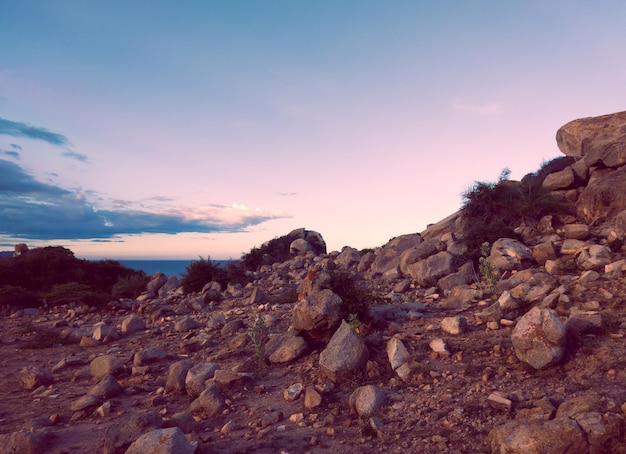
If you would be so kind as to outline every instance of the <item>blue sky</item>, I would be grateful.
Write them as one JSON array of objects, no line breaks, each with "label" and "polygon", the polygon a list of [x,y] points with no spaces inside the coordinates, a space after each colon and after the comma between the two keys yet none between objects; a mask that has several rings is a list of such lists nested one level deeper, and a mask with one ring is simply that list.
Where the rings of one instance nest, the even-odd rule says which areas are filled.
[{"label": "blue sky", "polygon": [[138,258],[237,258],[252,247],[300,227],[320,231],[332,251],[348,245],[360,248],[380,246],[394,236],[419,231],[459,209],[461,192],[476,180],[495,180],[504,167],[510,167],[513,179],[538,169],[542,161],[560,156],[554,137],[558,128],[569,120],[626,110],[626,7],[621,1],[551,1],[286,1],[192,1],[0,0],[0,177],[0,249],[10,249],[18,241],[32,245],[61,244],[83,257]]}]

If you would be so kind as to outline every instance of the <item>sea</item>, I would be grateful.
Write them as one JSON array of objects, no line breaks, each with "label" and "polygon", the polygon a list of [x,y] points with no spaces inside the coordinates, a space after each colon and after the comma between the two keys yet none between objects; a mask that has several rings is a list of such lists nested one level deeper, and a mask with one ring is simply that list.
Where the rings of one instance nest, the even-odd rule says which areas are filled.
[{"label": "sea", "polygon": [[192,261],[190,260],[147,260],[117,260],[121,265],[139,271],[144,271],[146,275],[150,276],[157,272],[161,272],[168,276],[175,276],[181,279],[181,275],[186,272],[186,267],[190,265]]},{"label": "sea", "polygon": [[[144,271],[146,275],[150,276],[157,272],[161,272],[168,276],[176,276],[177,278],[181,278],[182,274],[186,272],[186,268],[191,264],[192,260],[157,260],[153,259],[133,260],[117,260],[120,264],[126,267],[140,271],[140,270]],[[210,260],[218,266],[224,266],[229,263],[229,260]]]}]

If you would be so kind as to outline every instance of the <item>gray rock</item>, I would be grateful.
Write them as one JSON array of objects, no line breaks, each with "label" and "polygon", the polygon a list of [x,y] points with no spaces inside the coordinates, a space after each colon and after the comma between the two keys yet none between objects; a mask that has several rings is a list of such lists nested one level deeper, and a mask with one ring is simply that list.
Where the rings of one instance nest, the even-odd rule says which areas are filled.
[{"label": "gray rock", "polygon": [[134,355],[133,361],[133,365],[140,366],[156,362],[164,359],[168,357],[168,353],[163,349],[156,347],[151,347],[141,350]]},{"label": "gray rock", "polygon": [[219,390],[216,386],[208,386],[198,397],[198,398],[191,403],[189,409],[190,413],[197,415],[203,415],[210,419],[218,417],[225,408],[225,402]]},{"label": "gray rock", "polygon": [[580,269],[585,270],[600,270],[612,262],[611,251],[607,246],[593,244],[587,249],[581,251],[577,258],[577,264]]},{"label": "gray rock", "polygon": [[122,360],[118,356],[111,354],[104,355],[100,356],[93,359],[90,364],[90,372],[93,378],[99,380],[108,375],[116,376],[125,370]]},{"label": "gray rock", "polygon": [[355,412],[361,417],[368,418],[375,415],[380,411],[382,406],[386,403],[387,397],[383,391],[374,385],[365,385],[357,388],[349,397],[349,406],[351,410]]},{"label": "gray rock", "polygon": [[190,444],[181,429],[176,427],[154,430],[142,435],[135,441],[134,441],[126,451],[126,454],[193,454],[196,448],[194,445]]},{"label": "gray rock", "polygon": [[463,334],[467,329],[467,321],[465,317],[461,316],[455,316],[451,317],[446,317],[442,319],[441,326],[442,330],[447,333],[454,335]]},{"label": "gray rock", "polygon": [[407,266],[407,273],[412,277],[423,287],[429,287],[437,285],[438,280],[448,275],[457,271],[454,256],[447,251],[443,251],[411,265]]},{"label": "gray rock", "polygon": [[194,366],[193,361],[187,359],[177,361],[171,364],[168,370],[167,378],[165,388],[166,392],[177,394],[184,394],[186,391],[186,378],[189,370]]},{"label": "gray rock", "polygon": [[380,250],[371,266],[371,271],[375,273],[384,274],[392,270],[399,268],[401,254],[406,250],[423,242],[425,240],[418,234],[410,234],[397,237],[391,240]]},{"label": "gray rock", "polygon": [[106,375],[90,390],[89,395],[101,397],[106,399],[120,395],[123,391],[122,387],[117,380],[113,375]]},{"label": "gray rock", "polygon": [[445,243],[438,238],[431,238],[420,243],[404,251],[401,255],[399,264],[401,272],[405,274],[409,274],[409,266],[415,263],[425,259],[440,252],[445,251],[447,247],[446,243]]},{"label": "gray rock", "polygon": [[32,432],[21,431],[5,434],[0,434],[0,446],[4,454],[40,454],[46,452],[56,437],[53,433],[48,431]]},{"label": "gray rock", "polygon": [[185,316],[179,320],[175,323],[174,330],[178,332],[187,332],[199,328],[200,324],[190,316]]},{"label": "gray rock", "polygon": [[335,262],[339,267],[346,269],[357,265],[360,263],[362,258],[360,253],[355,249],[351,247],[347,246],[342,249],[340,254],[336,257]]},{"label": "gray rock", "polygon": [[139,317],[135,315],[130,315],[123,320],[121,325],[121,329],[122,333],[129,333],[146,330],[146,324],[144,320]]},{"label": "gray rock", "polygon": [[558,363],[565,352],[566,340],[566,330],[564,325],[553,310],[534,307],[521,318],[513,330],[511,338],[517,357],[537,369],[542,369]]},{"label": "gray rock", "polygon": [[27,366],[20,371],[19,380],[19,388],[25,390],[32,390],[42,386],[47,386],[53,383],[54,379],[51,373],[45,369],[32,366]]},{"label": "gray rock", "polygon": [[322,371],[328,378],[335,382],[341,379],[346,374],[351,373],[364,366],[369,356],[369,352],[362,337],[357,334],[344,320],[339,327],[330,340],[327,346],[320,354],[319,364]]},{"label": "gray rock", "polygon": [[524,269],[530,266],[534,263],[534,258],[531,249],[526,246],[517,240],[509,238],[502,238],[497,240],[493,243],[488,261],[501,271],[512,270],[519,270]]},{"label": "gray rock", "polygon": [[162,424],[161,416],[155,411],[144,411],[144,412],[128,414],[117,423],[107,428],[104,437],[104,445],[103,454],[115,454],[122,452],[129,447],[129,445],[144,433],[156,429],[161,428]]},{"label": "gray rock", "polygon": [[216,363],[200,363],[195,365],[187,371],[185,382],[185,387],[188,395],[193,398],[198,397],[207,386],[206,381],[213,378],[215,371],[219,369],[220,365]]},{"label": "gray rock", "polygon": [[534,421],[514,420],[493,429],[488,436],[492,453],[523,454],[584,454],[588,453],[588,445],[583,432],[580,427],[574,420],[567,418],[558,418],[548,421]]},{"label": "gray rock", "polygon": [[313,334],[320,332],[324,334],[335,329],[341,321],[341,311],[342,299],[336,294],[328,289],[323,289],[298,300],[292,311],[292,325],[295,330],[303,330]]},{"label": "gray rock", "polygon": [[268,359],[272,363],[287,363],[300,357],[308,351],[309,347],[304,338],[287,334],[272,337],[265,346],[265,353]]},{"label": "gray rock", "polygon": [[156,272],[151,278],[146,287],[146,291],[153,294],[158,294],[159,289],[166,283],[168,279],[166,275],[160,272]]}]

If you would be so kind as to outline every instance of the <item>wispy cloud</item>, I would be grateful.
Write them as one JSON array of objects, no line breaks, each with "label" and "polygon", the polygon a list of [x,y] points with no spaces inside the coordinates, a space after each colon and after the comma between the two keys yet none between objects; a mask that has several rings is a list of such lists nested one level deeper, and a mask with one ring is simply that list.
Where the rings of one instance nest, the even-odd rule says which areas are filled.
[{"label": "wispy cloud", "polygon": [[281,192],[277,195],[288,197],[292,197],[297,195],[299,193],[295,192]]},{"label": "wispy cloud", "polygon": [[0,135],[5,135],[44,141],[52,145],[59,146],[71,146],[71,144],[67,137],[61,134],[50,131],[44,128],[31,125],[27,123],[13,121],[0,117]]},{"label": "wispy cloud", "polygon": [[8,156],[16,160],[20,160],[20,156],[19,152],[11,150],[0,150],[0,155],[3,155]]},{"label": "wispy cloud", "polygon": [[21,152],[22,148],[20,145],[14,143],[10,143],[11,148],[15,149],[16,150],[20,150]]},{"label": "wispy cloud", "polygon": [[288,214],[248,208],[244,205],[234,204],[230,206],[212,205],[193,207],[161,206],[157,209],[133,208],[136,204],[120,201],[113,203],[117,208],[100,209],[88,201],[83,194],[37,181],[18,165],[10,161],[0,160],[0,173],[3,177],[0,181],[0,235],[33,240],[77,239],[112,239],[125,234],[160,233],[170,234],[194,232],[199,233],[232,232],[244,231],[250,227],[273,219],[288,218]]},{"label": "wispy cloud", "polygon": [[493,102],[489,103],[479,104],[470,104],[455,100],[452,104],[453,110],[460,112],[466,112],[484,114],[500,114],[504,112],[503,107],[498,103]]},{"label": "wispy cloud", "polygon": [[70,150],[66,150],[62,155],[67,158],[74,159],[81,162],[87,163],[88,159],[87,155],[79,153]]}]

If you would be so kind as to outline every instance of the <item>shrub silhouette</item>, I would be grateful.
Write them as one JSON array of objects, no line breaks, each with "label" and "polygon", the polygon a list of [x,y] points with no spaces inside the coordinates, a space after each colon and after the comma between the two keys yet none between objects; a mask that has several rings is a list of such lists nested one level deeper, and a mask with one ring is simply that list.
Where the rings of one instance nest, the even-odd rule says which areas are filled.
[{"label": "shrub silhouette", "polygon": [[521,182],[509,181],[510,170],[506,167],[502,172],[497,182],[476,182],[462,193],[463,203],[461,211],[463,222],[463,240],[468,247],[467,258],[477,263],[481,254],[480,247],[485,242],[492,243],[502,237],[519,238],[514,229],[525,222],[537,221],[545,215],[565,212],[566,206],[554,198],[552,192],[541,184],[549,172],[544,169],[557,166],[550,161],[537,172],[524,177]]},{"label": "shrub silhouette", "polygon": [[222,266],[210,260],[210,258],[206,259],[200,257],[199,260],[192,261],[186,268],[186,272],[183,273],[181,281],[184,293],[200,292],[206,284],[215,281],[220,283],[223,288],[230,283],[240,283],[244,285],[251,280],[246,276],[246,270],[241,261],[234,261]]},{"label": "shrub silhouette", "polygon": [[261,246],[252,248],[250,252],[242,255],[242,261],[244,266],[247,270],[256,271],[260,266],[283,262],[291,258],[290,247],[291,243],[300,236],[292,232],[289,234],[275,238],[267,242]]},{"label": "shrub silhouette", "polygon": [[[91,305],[103,305],[113,297],[113,287],[122,279],[133,280],[132,276],[139,272],[123,266],[118,262],[113,260],[90,261],[76,258],[71,250],[57,246],[30,249],[27,253],[15,257],[11,256],[0,257],[0,288],[4,293],[3,302],[8,300],[7,295],[14,295],[13,300],[6,303],[14,307],[38,307],[46,299],[49,304],[64,304],[70,302],[79,302]],[[134,278],[135,285],[140,285],[142,271],[139,278]]]}]

